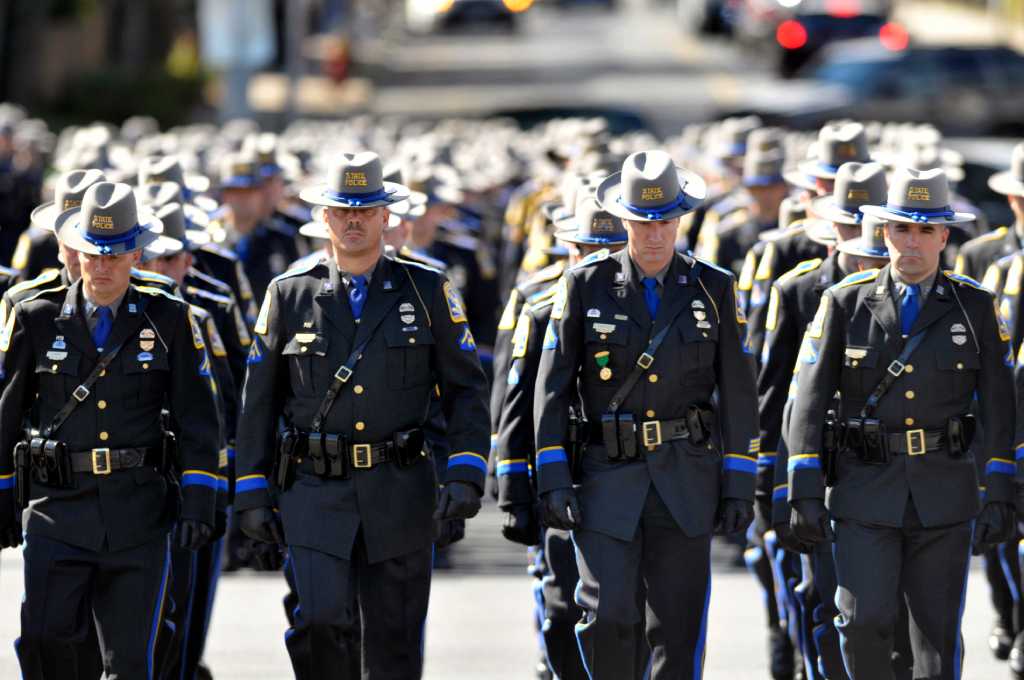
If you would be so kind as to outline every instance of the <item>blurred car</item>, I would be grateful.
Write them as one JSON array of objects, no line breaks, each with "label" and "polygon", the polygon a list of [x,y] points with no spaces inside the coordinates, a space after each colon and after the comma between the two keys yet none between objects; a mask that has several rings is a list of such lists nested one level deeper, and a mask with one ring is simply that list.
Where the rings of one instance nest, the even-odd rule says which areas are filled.
[{"label": "blurred car", "polygon": [[516,28],[518,16],[528,10],[533,4],[534,0],[405,0],[405,18],[407,30],[416,33],[427,33],[476,26],[491,26],[511,31]]},{"label": "blurred car", "polygon": [[734,18],[734,33],[741,43],[769,57],[783,77],[792,76],[822,48],[837,41],[868,37],[873,38],[883,47],[893,50],[904,49],[910,40],[903,26],[888,20],[892,9],[890,0],[744,0],[738,5]]},{"label": "blurred car", "polygon": [[913,47],[899,51],[886,50],[869,38],[838,43],[825,49],[816,60],[800,71],[797,78],[786,81],[761,80],[744,87],[744,100],[720,113],[731,115],[759,114],[770,123],[811,130],[834,118],[904,122],[931,122],[949,135],[1024,135],[1024,91],[1019,84],[1024,81],[1024,55],[1005,47],[963,47],[941,46]]},{"label": "blurred car", "polygon": [[677,0],[677,15],[680,25],[685,32],[695,34],[731,34],[736,8],[741,4],[743,0]]}]

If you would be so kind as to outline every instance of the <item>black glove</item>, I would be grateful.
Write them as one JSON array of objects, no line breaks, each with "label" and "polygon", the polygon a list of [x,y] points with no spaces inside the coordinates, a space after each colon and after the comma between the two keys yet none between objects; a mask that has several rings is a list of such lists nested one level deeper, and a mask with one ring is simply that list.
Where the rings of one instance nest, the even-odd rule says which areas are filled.
[{"label": "black glove", "polygon": [[746,530],[754,518],[754,511],[753,502],[741,499],[727,498],[721,501],[718,511],[717,524],[721,534],[728,535]]},{"label": "black glove", "polygon": [[465,537],[465,519],[456,519],[446,520],[438,522],[439,526],[435,533],[437,536],[434,543],[436,550],[441,550],[461,540]]},{"label": "black glove", "polygon": [[273,511],[267,507],[257,507],[240,512],[238,516],[239,526],[245,535],[262,542],[283,545],[284,541],[283,532],[278,519]]},{"label": "black glove", "polygon": [[245,541],[245,545],[240,550],[240,556],[245,564],[258,571],[279,571],[282,567],[285,560],[279,545],[250,538]]},{"label": "black glove", "polygon": [[527,546],[537,545],[540,540],[540,528],[536,510],[532,504],[512,505],[506,515],[502,530],[503,537],[509,541]]},{"label": "black glove", "polygon": [[570,488],[550,490],[540,496],[540,505],[541,523],[545,526],[556,529],[571,530],[578,528],[581,524],[582,516],[574,490]]},{"label": "black glove", "polygon": [[976,519],[973,538],[972,550],[975,555],[980,555],[987,549],[1008,541],[1013,537],[1015,527],[1014,508],[1011,504],[1000,502],[989,502],[984,506]]},{"label": "black glove", "polygon": [[830,525],[829,516],[823,499],[807,498],[791,501],[792,509],[790,521],[790,526],[795,538],[803,543],[813,546],[822,542],[833,542],[835,538]]},{"label": "black glove", "polygon": [[20,520],[21,512],[16,512],[6,521],[0,524],[0,549],[7,548],[15,548],[22,544],[23,540],[22,524]]},{"label": "black glove", "polygon": [[755,499],[754,509],[755,513],[754,520],[754,530],[758,536],[762,536],[771,529],[771,501],[770,497],[758,496]]},{"label": "black glove", "polygon": [[466,482],[454,481],[445,485],[441,493],[436,511],[432,517],[436,520],[467,519],[474,517],[479,511],[481,507],[481,495],[475,486]]},{"label": "black glove", "polygon": [[180,548],[192,551],[196,551],[204,547],[210,543],[212,539],[215,527],[197,520],[183,519],[178,522],[177,529],[178,544]]},{"label": "black glove", "polygon": [[792,553],[805,554],[811,554],[813,551],[813,545],[808,544],[797,539],[791,527],[789,522],[780,522],[772,527],[775,533],[777,545],[783,549]]}]

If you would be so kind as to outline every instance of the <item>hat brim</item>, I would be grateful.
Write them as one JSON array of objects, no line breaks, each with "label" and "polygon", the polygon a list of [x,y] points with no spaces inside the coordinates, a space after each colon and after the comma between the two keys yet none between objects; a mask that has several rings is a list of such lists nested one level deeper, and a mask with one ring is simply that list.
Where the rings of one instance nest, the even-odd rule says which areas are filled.
[{"label": "hat brim", "polygon": [[861,238],[857,238],[846,241],[839,242],[835,247],[838,252],[859,257],[863,257],[879,259],[889,259],[890,255],[886,248],[865,248]]},{"label": "hat brim", "polygon": [[829,195],[815,199],[811,201],[811,209],[816,217],[834,223],[838,223],[855,226],[860,224],[857,213],[850,212],[843,209],[836,204],[833,196]]},{"label": "hat brim", "polygon": [[596,191],[596,197],[598,202],[604,210],[622,219],[633,221],[656,221],[676,219],[696,210],[705,200],[707,196],[707,185],[699,175],[677,167],[676,171],[678,183],[686,199],[686,205],[682,205],[660,214],[658,220],[648,217],[648,213],[634,212],[620,202],[622,194],[621,172],[612,174],[599,184]]},{"label": "hat brim", "polygon": [[264,178],[253,176],[236,176],[222,180],[219,185],[219,189],[255,189],[261,186]]},{"label": "hat brim", "polygon": [[55,222],[55,232],[59,240],[68,247],[79,252],[95,255],[118,255],[142,250],[159,238],[163,229],[163,224],[158,218],[151,214],[140,212],[138,216],[142,231],[135,239],[134,247],[128,248],[123,244],[116,244],[111,247],[109,252],[103,252],[98,245],[86,240],[80,229],[81,225],[81,208],[74,208],[60,214]]},{"label": "hat brim", "polygon": [[774,176],[743,177],[741,181],[744,187],[762,187],[785,183],[787,179],[782,175],[778,175]]},{"label": "hat brim", "polygon": [[604,237],[589,235],[581,235],[578,227],[574,226],[570,228],[557,230],[553,233],[553,237],[559,241],[568,242],[581,245],[616,245],[628,243],[628,235],[624,234],[616,237]]},{"label": "hat brim", "polygon": [[884,206],[866,205],[861,207],[861,212],[867,215],[889,222],[949,225],[970,222],[976,219],[975,214],[954,212],[953,217],[931,217],[924,221],[916,220],[890,211]]},{"label": "hat brim", "polygon": [[49,202],[38,206],[30,213],[30,223],[34,226],[54,233],[54,225],[57,218],[62,211],[58,209],[55,202]]},{"label": "hat brim", "polygon": [[185,242],[165,236],[159,235],[156,239],[143,248],[143,261],[148,261],[160,257],[164,257],[174,255],[188,250],[187,245]]},{"label": "hat brim", "polygon": [[838,167],[826,166],[814,160],[802,160],[797,165],[797,171],[806,176],[820,179],[833,180],[837,177]]},{"label": "hat brim", "polygon": [[381,199],[369,202],[361,202],[357,205],[350,201],[336,198],[337,194],[326,184],[320,184],[305,188],[299,194],[300,199],[313,205],[320,205],[328,207],[338,207],[354,209],[368,209],[386,206],[401,202],[409,198],[409,189],[402,185],[390,182],[383,182],[383,190],[387,195]]},{"label": "hat brim", "polygon": [[828,247],[837,245],[838,237],[832,221],[825,219],[809,219],[804,222],[804,232],[808,239],[820,245]]},{"label": "hat brim", "polygon": [[817,187],[815,183],[815,178],[810,177],[798,169],[791,169],[783,172],[783,177],[786,182],[792,185],[805,190],[813,192],[817,192]]},{"label": "hat brim", "polygon": [[1016,179],[1011,171],[1004,171],[992,175],[988,180],[988,187],[997,193],[1008,196],[1024,196],[1024,182]]},{"label": "hat brim", "polygon": [[[305,237],[317,239],[330,239],[329,227],[325,222],[318,220],[313,220],[300,226],[298,232]],[[388,223],[384,229],[390,229],[397,228],[401,223],[403,218],[396,214],[389,214]]]}]

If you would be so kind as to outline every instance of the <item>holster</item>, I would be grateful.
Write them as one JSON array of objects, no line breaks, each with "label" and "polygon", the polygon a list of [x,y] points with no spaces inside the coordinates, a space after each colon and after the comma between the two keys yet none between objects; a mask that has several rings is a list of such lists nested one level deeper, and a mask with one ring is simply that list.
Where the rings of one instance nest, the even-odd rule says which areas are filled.
[{"label": "holster", "polygon": [[568,438],[571,473],[573,480],[579,480],[582,469],[582,455],[588,432],[587,423],[575,409],[570,409],[569,418],[569,429]]},{"label": "holster", "polygon": [[30,484],[31,476],[31,463],[29,443],[25,441],[20,441],[15,445],[13,453],[16,485],[15,483],[15,500],[16,504],[19,509],[24,509],[27,505],[31,497],[31,488]]},{"label": "holster", "polygon": [[952,418],[948,421],[947,426],[946,440],[948,444],[949,451],[949,455],[954,458],[960,458],[966,455],[970,448],[976,428],[976,422],[975,417],[971,414],[967,414],[962,416]]},{"label": "holster", "polygon": [[713,432],[714,424],[714,411],[709,405],[699,404],[691,404],[687,409],[684,417],[690,434],[690,440],[692,444],[699,447],[706,443]]},{"label": "holster", "polygon": [[602,427],[602,436],[608,459],[613,461],[621,459],[618,435],[618,431],[616,415],[612,413],[606,413],[601,415]]},{"label": "holster", "polygon": [[878,419],[870,418],[854,418],[847,421],[844,436],[844,448],[851,450],[861,463],[881,465],[889,462],[890,458],[883,424]]},{"label": "holster", "polygon": [[33,437],[29,443],[29,453],[31,472],[34,481],[53,488],[63,489],[75,487],[70,457],[64,442],[37,437]]},{"label": "holster", "polygon": [[288,490],[294,482],[295,465],[294,456],[298,440],[298,434],[294,428],[290,428],[279,433],[277,449],[278,455],[275,462],[274,479],[278,488],[283,491]]},{"label": "holster", "polygon": [[161,450],[161,472],[166,473],[174,471],[178,466],[178,454],[177,439],[175,433],[169,430],[164,430],[162,435]]},{"label": "holster", "polygon": [[396,452],[397,462],[400,467],[407,467],[416,463],[421,459],[425,441],[424,432],[420,427],[412,430],[397,432],[393,438]]},{"label": "holster", "polygon": [[838,459],[842,446],[844,435],[844,424],[836,412],[830,409],[826,414],[823,431],[823,457],[825,484],[829,486],[834,486],[837,479]]}]

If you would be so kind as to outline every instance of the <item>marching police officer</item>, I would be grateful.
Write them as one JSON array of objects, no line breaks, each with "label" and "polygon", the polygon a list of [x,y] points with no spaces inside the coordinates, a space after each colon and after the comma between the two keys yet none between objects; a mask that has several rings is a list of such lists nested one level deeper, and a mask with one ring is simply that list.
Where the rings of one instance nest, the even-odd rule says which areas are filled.
[{"label": "marching police officer", "polygon": [[[89,621],[95,616],[108,677],[152,677],[155,650],[168,583],[169,529],[177,520],[179,545],[195,550],[206,544],[213,533],[219,427],[209,376],[209,363],[201,330],[183,302],[128,282],[141,248],[156,238],[159,220],[137,210],[130,185],[99,182],[86,191],[81,208],[64,212],[56,219],[61,241],[80,252],[82,280],[46,290],[20,303],[8,314],[0,344],[6,382],[0,400],[0,464],[5,483],[2,547],[20,544],[22,531],[9,498],[12,491],[26,504],[26,588],[18,653],[25,678],[66,677],[73,672],[73,645],[87,636]],[[161,426],[161,407],[169,407],[178,450],[170,446]],[[26,424],[39,434],[17,446]]]},{"label": "marching police officer", "polygon": [[[343,155],[332,167],[326,184],[303,190],[302,199],[325,208],[334,258],[275,278],[263,302],[250,355],[239,428],[236,507],[243,530],[253,538],[287,544],[300,606],[286,640],[296,678],[348,677],[349,653],[338,637],[351,631],[355,601],[361,611],[363,675],[413,679],[422,673],[422,628],[429,592],[434,521],[471,517],[478,511],[486,467],[488,434],[483,375],[461,301],[449,282],[435,271],[384,257],[381,237],[388,214],[385,206],[406,198],[406,188],[383,181],[380,157],[366,152]],[[423,428],[436,384],[442,396],[451,447],[444,486],[438,499],[435,468],[423,453]],[[272,509],[270,487],[277,480],[280,521]],[[278,438],[277,423],[282,415],[288,428]]]},{"label": "marching police officer", "polygon": [[[939,259],[948,235],[946,225],[974,218],[950,209],[948,183],[942,171],[897,170],[891,178],[886,205],[861,207],[862,213],[883,219],[891,265],[851,275],[825,293],[805,337],[799,360],[799,387],[790,423],[788,470],[793,534],[810,545],[834,539],[839,633],[845,665],[852,680],[893,678],[890,658],[901,592],[908,605],[915,674],[933,678],[959,678],[962,660],[960,622],[972,537],[975,550],[1007,540],[1013,531],[1015,478],[1012,358],[1008,332],[995,307],[993,296],[973,280],[938,270]],[[838,389],[843,432],[838,454],[823,461],[826,413]],[[980,403],[981,441],[971,443],[974,426],[969,410],[975,393]],[[974,456],[984,461],[985,480],[980,484]],[[984,506],[979,502],[979,486],[985,486]]]},{"label": "marching police officer", "polygon": [[[744,348],[744,319],[737,308],[733,275],[674,252],[677,220],[705,198],[702,178],[675,167],[665,151],[646,151],[629,155],[621,171],[602,182],[596,196],[605,210],[623,219],[630,238],[626,249],[570,271],[561,281],[542,346],[535,402],[537,481],[545,525],[573,530],[581,581],[576,600],[586,614],[576,631],[586,668],[595,679],[632,677],[641,578],[646,587],[647,639],[652,655],[652,678],[700,678],[704,654],[704,636],[710,589],[710,540],[716,526],[727,534],[742,530],[751,522],[758,444],[753,365]],[[580,465],[578,498],[567,454],[569,426],[568,411],[578,389],[589,433]],[[709,405],[717,389],[718,409]]]}]

